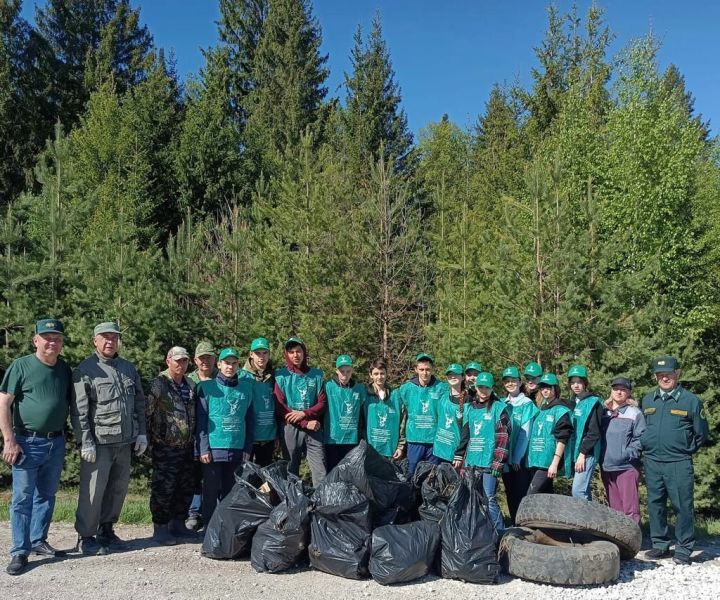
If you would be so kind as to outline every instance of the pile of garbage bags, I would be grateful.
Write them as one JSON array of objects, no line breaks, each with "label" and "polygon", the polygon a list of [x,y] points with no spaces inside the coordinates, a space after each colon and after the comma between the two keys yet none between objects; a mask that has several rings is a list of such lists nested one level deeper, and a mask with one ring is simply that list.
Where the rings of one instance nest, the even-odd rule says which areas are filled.
[{"label": "pile of garbage bags", "polygon": [[498,538],[489,518],[480,475],[469,469],[461,476],[449,464],[435,465],[420,462],[411,481],[407,477],[406,464],[389,461],[362,440],[331,472],[315,490],[287,471],[287,462],[278,462],[262,469],[248,462],[236,475],[236,483],[232,491],[218,506],[207,528],[202,549],[203,555],[214,559],[238,559],[250,555],[251,565],[259,572],[278,572],[308,564],[313,568],[345,578],[362,579],[371,576],[381,584],[403,583],[422,577],[434,570],[444,577],[479,583],[496,583],[500,571],[496,551]]}]

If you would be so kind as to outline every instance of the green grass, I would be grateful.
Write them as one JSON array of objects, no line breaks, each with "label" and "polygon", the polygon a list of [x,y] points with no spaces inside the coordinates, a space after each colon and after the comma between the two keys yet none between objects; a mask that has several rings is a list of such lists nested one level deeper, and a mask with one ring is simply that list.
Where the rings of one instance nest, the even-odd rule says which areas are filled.
[{"label": "green grass", "polygon": [[[130,493],[126,498],[120,517],[120,523],[127,524],[151,524],[152,520],[149,508],[149,496],[141,494]],[[60,522],[73,523],[75,519],[75,512],[77,505],[77,492],[72,490],[63,490],[58,492],[53,518],[53,522]],[[9,521],[10,491],[2,491],[0,495],[0,521]]]}]

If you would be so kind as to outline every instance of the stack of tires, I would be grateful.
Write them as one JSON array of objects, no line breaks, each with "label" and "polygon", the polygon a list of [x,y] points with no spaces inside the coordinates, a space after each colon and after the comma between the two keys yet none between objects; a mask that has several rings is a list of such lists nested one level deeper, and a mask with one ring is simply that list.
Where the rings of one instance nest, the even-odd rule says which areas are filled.
[{"label": "stack of tires", "polygon": [[596,585],[614,582],[619,578],[620,560],[631,560],[640,549],[642,538],[640,527],[626,516],[604,505],[572,497],[550,494],[535,494],[524,498],[519,508],[516,518],[517,527],[507,530],[500,545],[500,561],[505,571],[510,575],[537,582],[562,585]]}]

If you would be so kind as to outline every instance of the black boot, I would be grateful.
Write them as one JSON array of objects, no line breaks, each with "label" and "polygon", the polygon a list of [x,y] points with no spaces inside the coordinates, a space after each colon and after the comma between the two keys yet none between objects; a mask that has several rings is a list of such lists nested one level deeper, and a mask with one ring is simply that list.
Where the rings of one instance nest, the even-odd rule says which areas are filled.
[{"label": "black boot", "polygon": [[155,542],[159,544],[168,546],[177,544],[177,539],[169,532],[168,525],[154,524],[154,531],[153,538]]}]

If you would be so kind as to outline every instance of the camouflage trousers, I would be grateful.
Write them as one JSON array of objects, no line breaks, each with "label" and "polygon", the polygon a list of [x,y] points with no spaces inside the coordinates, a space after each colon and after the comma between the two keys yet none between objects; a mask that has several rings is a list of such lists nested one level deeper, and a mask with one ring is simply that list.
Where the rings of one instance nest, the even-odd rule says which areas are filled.
[{"label": "camouflage trousers", "polygon": [[188,508],[192,499],[195,481],[194,470],[194,458],[192,446],[185,448],[179,448],[154,444],[152,448],[152,455],[153,473],[151,485],[150,508],[154,524],[164,525],[175,519],[185,520]]}]

